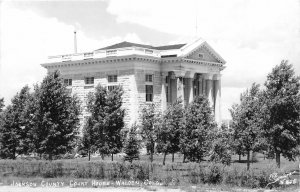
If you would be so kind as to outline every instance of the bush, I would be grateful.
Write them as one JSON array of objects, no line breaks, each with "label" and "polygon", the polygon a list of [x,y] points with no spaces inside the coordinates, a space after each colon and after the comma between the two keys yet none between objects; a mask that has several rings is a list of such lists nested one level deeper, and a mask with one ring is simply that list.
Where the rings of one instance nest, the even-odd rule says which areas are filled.
[{"label": "bush", "polygon": [[214,184],[220,183],[222,181],[223,175],[223,169],[221,165],[212,163],[207,167],[206,168],[205,173],[205,177],[204,179],[205,183]]}]

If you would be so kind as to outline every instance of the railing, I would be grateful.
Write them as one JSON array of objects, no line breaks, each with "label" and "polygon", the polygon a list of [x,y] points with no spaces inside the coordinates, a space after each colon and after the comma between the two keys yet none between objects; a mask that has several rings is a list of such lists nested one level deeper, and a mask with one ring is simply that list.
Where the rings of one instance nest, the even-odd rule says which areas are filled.
[{"label": "railing", "polygon": [[131,48],[126,48],[109,50],[105,50],[90,52],[82,53],[78,53],[62,55],[53,56],[49,56],[47,62],[51,63],[54,62],[61,62],[72,61],[90,59],[102,58],[114,56],[118,56],[135,55],[133,54],[140,55],[144,55],[156,57],[160,57],[160,51],[156,50],[148,49],[137,47],[129,47]]}]

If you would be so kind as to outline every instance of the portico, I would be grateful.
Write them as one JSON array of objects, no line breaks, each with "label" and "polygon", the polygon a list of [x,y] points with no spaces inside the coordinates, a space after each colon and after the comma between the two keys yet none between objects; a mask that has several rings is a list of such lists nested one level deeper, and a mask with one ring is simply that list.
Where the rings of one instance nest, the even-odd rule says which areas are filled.
[{"label": "portico", "polygon": [[220,74],[203,73],[192,71],[170,71],[166,72],[162,72],[162,111],[166,110],[167,106],[172,103],[179,99],[183,100],[183,105],[185,106],[192,102],[195,97],[201,95],[205,95],[208,99],[212,108],[214,114],[216,114],[216,110],[218,110],[220,105],[221,94],[220,90],[221,86],[220,78]]}]

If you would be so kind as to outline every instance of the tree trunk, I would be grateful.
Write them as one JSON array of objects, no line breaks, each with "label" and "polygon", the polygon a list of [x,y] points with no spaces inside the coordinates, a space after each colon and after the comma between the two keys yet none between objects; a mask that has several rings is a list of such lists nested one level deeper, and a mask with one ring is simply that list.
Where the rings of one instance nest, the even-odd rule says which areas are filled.
[{"label": "tree trunk", "polygon": [[151,144],[150,154],[150,158],[151,164],[153,162],[153,158],[154,148],[154,143]]},{"label": "tree trunk", "polygon": [[183,154],[183,163],[185,163],[186,156],[187,155]]},{"label": "tree trunk", "polygon": [[163,165],[165,165],[166,156],[166,152],[165,151],[163,161]]},{"label": "tree trunk", "polygon": [[152,164],[153,160],[153,153],[151,149],[150,154],[150,161]]},{"label": "tree trunk", "polygon": [[251,169],[250,168],[250,151],[251,150],[247,151],[247,170]]},{"label": "tree trunk", "polygon": [[174,162],[174,153],[172,153],[172,162]]},{"label": "tree trunk", "polygon": [[252,151],[251,163],[253,164],[253,163],[255,159],[255,153],[256,152]]},{"label": "tree trunk", "polygon": [[52,153],[49,153],[49,160],[52,161]]},{"label": "tree trunk", "polygon": [[241,162],[241,154],[239,154],[239,162]]},{"label": "tree trunk", "polygon": [[88,150],[88,161],[90,161],[90,150]]},{"label": "tree trunk", "polygon": [[104,159],[104,154],[101,154],[101,157],[103,161]]},{"label": "tree trunk", "polygon": [[113,154],[111,154],[111,159],[113,162]]},{"label": "tree trunk", "polygon": [[276,164],[279,169],[280,167],[280,152],[276,151]]}]

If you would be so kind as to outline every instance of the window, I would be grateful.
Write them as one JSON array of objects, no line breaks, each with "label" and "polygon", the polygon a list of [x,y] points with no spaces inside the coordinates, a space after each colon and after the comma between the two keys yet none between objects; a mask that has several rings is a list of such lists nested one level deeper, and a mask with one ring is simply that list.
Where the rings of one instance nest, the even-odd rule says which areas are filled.
[{"label": "window", "polygon": [[146,85],[146,102],[152,102],[153,100],[153,85]]},{"label": "window", "polygon": [[72,86],[72,79],[64,79],[64,85],[67,86]]},{"label": "window", "polygon": [[199,54],[199,58],[203,59],[204,57],[204,55],[203,54]]},{"label": "window", "polygon": [[147,74],[146,73],[145,80],[147,82],[153,82],[153,75]]},{"label": "window", "polygon": [[94,77],[86,77],[85,80],[85,84],[94,84]]},{"label": "window", "polygon": [[117,75],[108,75],[108,82],[117,82]]},{"label": "window", "polygon": [[116,88],[118,87],[115,85],[112,86],[108,86],[108,90],[111,91],[115,89]]}]

